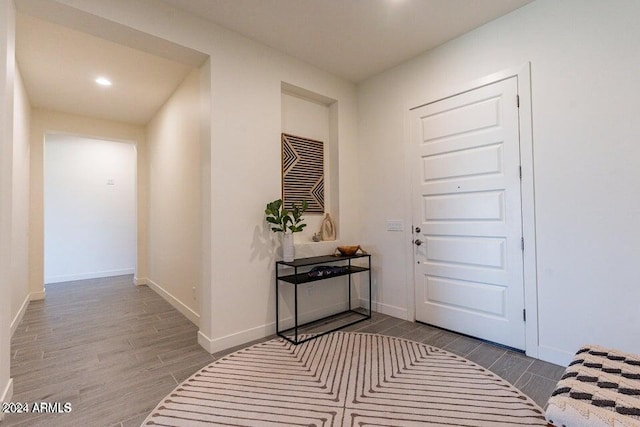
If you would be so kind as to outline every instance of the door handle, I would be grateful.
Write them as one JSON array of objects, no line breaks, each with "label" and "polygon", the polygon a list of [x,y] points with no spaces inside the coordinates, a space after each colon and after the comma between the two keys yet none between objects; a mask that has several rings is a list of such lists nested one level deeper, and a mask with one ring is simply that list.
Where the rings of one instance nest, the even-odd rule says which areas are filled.
[{"label": "door handle", "polygon": [[423,241],[419,239],[416,239],[413,243],[417,246],[418,246],[422,245]]}]

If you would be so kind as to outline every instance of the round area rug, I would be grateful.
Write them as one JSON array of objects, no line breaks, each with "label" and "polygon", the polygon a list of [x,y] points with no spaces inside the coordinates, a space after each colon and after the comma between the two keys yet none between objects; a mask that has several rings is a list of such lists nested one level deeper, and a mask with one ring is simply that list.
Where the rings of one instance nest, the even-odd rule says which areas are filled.
[{"label": "round area rug", "polygon": [[227,356],[207,366],[182,383],[154,409],[144,422],[144,426],[188,426],[221,425],[248,426],[413,426],[418,425],[441,426],[546,426],[544,414],[541,408],[509,383],[482,367],[461,357],[431,346],[399,338],[371,334],[336,332],[296,346],[282,339],[276,339],[249,347]]}]

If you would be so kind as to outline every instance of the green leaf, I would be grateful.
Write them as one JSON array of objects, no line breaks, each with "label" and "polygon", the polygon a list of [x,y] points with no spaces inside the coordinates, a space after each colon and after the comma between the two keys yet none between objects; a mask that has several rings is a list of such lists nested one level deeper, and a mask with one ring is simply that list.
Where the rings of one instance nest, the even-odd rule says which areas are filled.
[{"label": "green leaf", "polygon": [[308,204],[306,200],[304,200],[299,204],[293,203],[291,210],[286,209],[282,199],[278,199],[271,202],[267,203],[265,210],[266,220],[269,224],[274,224],[271,229],[275,232],[285,232],[289,231],[294,232],[301,232],[306,226],[306,224],[302,223],[302,215],[308,208]]}]

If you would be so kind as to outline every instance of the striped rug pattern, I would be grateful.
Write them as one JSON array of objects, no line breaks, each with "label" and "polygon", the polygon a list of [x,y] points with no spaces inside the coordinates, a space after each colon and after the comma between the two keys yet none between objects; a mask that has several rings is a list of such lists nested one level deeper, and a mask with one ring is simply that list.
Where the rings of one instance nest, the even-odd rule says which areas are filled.
[{"label": "striped rug pattern", "polygon": [[193,426],[216,425],[252,426],[411,426],[421,425],[442,426],[546,426],[544,414],[540,407],[514,387],[491,372],[461,357],[431,346],[398,338],[371,334],[336,332],[296,346],[281,339],[276,339],[244,349],[223,358],[202,369],[180,385],[156,407],[144,422],[143,426]]}]

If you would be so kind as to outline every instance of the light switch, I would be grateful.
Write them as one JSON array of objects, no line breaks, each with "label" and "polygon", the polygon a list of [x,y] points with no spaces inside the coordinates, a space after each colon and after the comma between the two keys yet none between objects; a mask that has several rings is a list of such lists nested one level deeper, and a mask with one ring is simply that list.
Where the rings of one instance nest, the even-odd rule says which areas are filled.
[{"label": "light switch", "polygon": [[387,231],[403,231],[404,229],[404,225],[402,220],[388,220],[387,223]]}]

